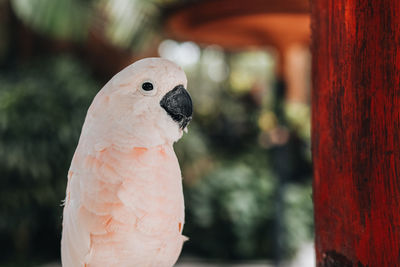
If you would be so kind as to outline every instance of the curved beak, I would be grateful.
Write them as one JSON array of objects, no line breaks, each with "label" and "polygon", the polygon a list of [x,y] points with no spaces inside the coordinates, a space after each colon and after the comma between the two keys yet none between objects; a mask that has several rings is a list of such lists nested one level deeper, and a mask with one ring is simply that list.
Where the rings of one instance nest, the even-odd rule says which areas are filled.
[{"label": "curved beak", "polygon": [[191,97],[187,91],[182,85],[177,85],[174,89],[170,91],[161,99],[160,104],[161,107],[164,108],[171,118],[178,123],[180,128],[183,129],[188,125],[192,118],[192,114],[193,110]]}]

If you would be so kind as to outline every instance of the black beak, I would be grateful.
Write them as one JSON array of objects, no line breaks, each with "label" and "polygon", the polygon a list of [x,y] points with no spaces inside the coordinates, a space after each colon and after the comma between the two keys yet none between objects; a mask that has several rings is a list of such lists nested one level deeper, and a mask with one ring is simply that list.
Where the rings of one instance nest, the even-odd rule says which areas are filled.
[{"label": "black beak", "polygon": [[192,118],[192,114],[193,110],[191,97],[187,91],[182,85],[177,85],[174,89],[170,91],[161,99],[160,104],[161,107],[164,108],[174,121],[178,122],[181,129],[184,129],[188,124]]}]

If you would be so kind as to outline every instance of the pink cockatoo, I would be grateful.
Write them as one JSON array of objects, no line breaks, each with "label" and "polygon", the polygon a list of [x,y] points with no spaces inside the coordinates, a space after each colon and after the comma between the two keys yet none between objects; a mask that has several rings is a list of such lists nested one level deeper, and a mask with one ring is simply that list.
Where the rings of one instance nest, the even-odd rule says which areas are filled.
[{"label": "pink cockatoo", "polygon": [[61,246],[62,261],[63,267],[94,266],[98,267],[125,266],[133,266],[144,267],[148,266],[161,267],[173,266],[179,256],[183,243],[186,239],[182,234],[184,219],[184,203],[180,167],[172,146],[182,135],[192,117],[192,101],[186,89],[187,79],[182,69],[170,61],[159,58],[148,58],[136,62],[115,75],[99,92],[94,99],[87,113],[78,145],[69,170],[63,218],[63,226]]}]

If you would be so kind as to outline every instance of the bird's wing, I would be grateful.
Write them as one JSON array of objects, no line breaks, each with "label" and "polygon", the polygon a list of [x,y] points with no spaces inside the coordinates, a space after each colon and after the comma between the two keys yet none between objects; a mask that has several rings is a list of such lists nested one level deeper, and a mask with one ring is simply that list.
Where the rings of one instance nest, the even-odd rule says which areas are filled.
[{"label": "bird's wing", "polygon": [[[101,139],[107,146],[98,146],[92,143],[88,144],[92,139],[85,135],[82,139],[73,158],[69,174],[64,211],[62,245],[62,261],[64,267],[89,266],[97,266],[101,263],[105,266],[128,266],[134,263],[138,266],[145,266],[148,262],[157,261],[154,249],[161,241],[148,237],[148,233],[171,236],[170,244],[163,249],[161,243],[159,256],[164,262],[168,255],[173,263],[178,256],[184,238],[180,235],[183,224],[183,196],[181,196],[181,184],[179,166],[172,148],[167,151],[156,149],[136,148],[129,151],[122,151],[115,148],[110,139],[106,138]],[[168,196],[165,200],[168,204],[159,203],[159,194]],[[164,178],[158,182],[155,182],[159,176]],[[167,256],[163,254],[164,249]]]},{"label": "bird's wing", "polygon": [[[118,184],[111,184],[118,178],[99,157],[100,153],[90,155],[83,152],[79,145],[73,158],[69,173],[63,217],[62,250],[62,258],[63,266],[67,267],[72,266],[83,266],[88,261],[91,251],[91,235],[96,234],[101,234],[106,232],[107,221],[109,220],[112,207],[117,201],[115,192],[116,192]],[[104,174],[115,179],[108,179],[108,183],[104,178]]]},{"label": "bird's wing", "polygon": [[70,170],[68,176],[68,180],[65,203],[64,202],[63,225],[61,247],[62,265],[65,267],[80,266],[84,266],[85,260],[90,250],[90,232],[86,229],[82,227],[82,223],[79,214],[79,210],[81,206],[80,190],[79,180],[81,175],[74,170]]},{"label": "bird's wing", "polygon": [[117,166],[124,163],[125,158],[123,153],[110,147],[101,151],[94,151],[90,154],[80,152],[88,150],[78,146],[77,150],[72,161],[68,179],[67,190],[64,211],[62,245],[62,259],[64,267],[74,266],[83,266],[91,261],[95,252],[97,260],[103,260],[108,263],[111,258],[115,258],[116,253],[116,246],[114,241],[118,241],[121,236],[117,236],[117,232],[129,232],[136,221],[136,215],[140,214],[139,212],[133,213],[131,212],[134,207],[127,207],[121,200],[119,196],[124,177],[131,175]]}]

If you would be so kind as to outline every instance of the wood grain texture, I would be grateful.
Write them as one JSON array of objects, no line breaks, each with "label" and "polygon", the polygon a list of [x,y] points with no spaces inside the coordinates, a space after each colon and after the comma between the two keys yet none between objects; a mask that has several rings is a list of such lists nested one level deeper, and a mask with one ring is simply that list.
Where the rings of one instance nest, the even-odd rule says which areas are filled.
[{"label": "wood grain texture", "polygon": [[313,100],[313,129],[314,190],[317,266],[366,266],[371,267],[400,266],[400,138],[399,133],[400,125],[400,1],[380,0],[371,1],[353,0],[314,0],[312,6]]}]

